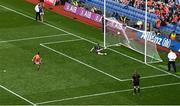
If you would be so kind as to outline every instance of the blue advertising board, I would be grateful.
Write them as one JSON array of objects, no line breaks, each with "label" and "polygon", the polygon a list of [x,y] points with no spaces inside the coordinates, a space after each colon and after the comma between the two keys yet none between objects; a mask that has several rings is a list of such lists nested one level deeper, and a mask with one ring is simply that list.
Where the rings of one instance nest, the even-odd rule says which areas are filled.
[{"label": "blue advertising board", "polygon": [[154,43],[159,45],[163,47],[165,47],[171,49],[176,52],[180,52],[180,42],[178,42],[174,40],[172,40],[162,35],[157,36],[156,33],[151,32],[147,32],[147,36],[144,35],[146,34],[142,32],[138,32],[137,34],[137,38],[142,39],[147,39],[147,41],[154,42]]}]

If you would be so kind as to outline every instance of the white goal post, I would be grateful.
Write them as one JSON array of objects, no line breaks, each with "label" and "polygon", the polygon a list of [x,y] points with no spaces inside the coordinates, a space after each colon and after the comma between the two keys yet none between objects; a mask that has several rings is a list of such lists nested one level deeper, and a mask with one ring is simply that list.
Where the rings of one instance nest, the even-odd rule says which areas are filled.
[{"label": "white goal post", "polygon": [[162,62],[162,59],[161,59],[157,50],[157,46],[156,46],[155,42],[154,42],[147,40],[148,37],[152,35],[155,36],[157,35],[153,32],[147,31],[147,4],[146,2],[146,7],[145,20],[141,20],[145,23],[144,26],[145,27],[144,30],[139,30],[135,28],[131,27],[119,22],[116,18],[112,17],[107,17],[106,12],[107,14],[106,7],[106,0],[104,0],[104,48],[107,48],[113,46],[122,45],[135,51],[139,53],[144,55],[144,60],[142,60],[145,64],[148,63],[153,63]]}]

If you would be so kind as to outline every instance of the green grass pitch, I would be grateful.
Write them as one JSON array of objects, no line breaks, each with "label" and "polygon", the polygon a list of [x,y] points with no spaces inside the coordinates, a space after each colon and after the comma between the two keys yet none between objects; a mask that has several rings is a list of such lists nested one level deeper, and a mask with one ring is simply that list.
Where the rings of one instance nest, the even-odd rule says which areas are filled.
[{"label": "green grass pitch", "polygon": [[[165,61],[162,63],[147,65],[138,61],[143,59],[143,56],[124,47],[113,47],[107,50],[108,56],[99,56],[89,51],[96,42],[100,42],[102,45],[103,39],[103,35],[101,30],[62,16],[58,14],[46,11],[45,16],[45,22],[41,23],[34,20],[35,15],[34,10],[34,6],[22,0],[0,0],[0,105],[156,105],[180,105],[180,74],[171,72],[167,72],[166,66],[167,62],[166,53],[160,52],[161,56]],[[133,95],[132,92],[131,76],[135,69],[142,75],[141,84],[141,93],[138,95]],[[36,67],[32,64],[31,59],[38,51],[41,53],[43,62],[41,69],[37,71]],[[180,71],[180,67],[178,66],[176,71]]]}]

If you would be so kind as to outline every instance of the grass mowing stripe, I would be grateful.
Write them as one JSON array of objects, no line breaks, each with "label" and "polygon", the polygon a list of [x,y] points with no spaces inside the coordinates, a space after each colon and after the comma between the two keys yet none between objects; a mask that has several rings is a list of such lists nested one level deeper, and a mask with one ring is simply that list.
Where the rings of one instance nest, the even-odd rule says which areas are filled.
[{"label": "grass mowing stripe", "polygon": [[[80,96],[68,98],[60,99],[61,100],[56,100],[41,102],[35,104],[41,105],[50,103],[59,102],[65,101],[78,99],[91,97],[100,96],[111,94],[119,93],[133,91],[133,89],[127,89],[123,90],[113,91],[107,92],[99,93],[87,95]],[[178,85],[180,84],[180,82],[176,82],[178,83],[174,83],[164,84],[151,86],[141,87],[141,90],[148,89],[156,88],[169,86]]]},{"label": "grass mowing stripe", "polygon": [[34,106],[36,106],[36,104],[25,98],[14,92],[1,85],[0,86],[1,88],[11,93],[16,96],[29,103],[33,105]]},{"label": "grass mowing stripe", "polygon": [[[158,70],[171,75],[177,78],[180,78],[180,76],[174,74],[166,71],[154,66],[149,64],[145,64],[145,63],[137,59],[127,55],[119,52],[113,49],[109,49],[111,48],[108,49],[119,54],[126,57],[136,61],[140,63],[144,64],[148,66]],[[56,29],[64,32],[70,35],[72,35],[76,37],[84,40],[93,44],[97,44],[96,43],[92,41],[77,35],[64,30],[53,25],[49,24],[45,22],[41,23],[43,24]],[[2,5],[0,5],[0,7],[4,8],[11,11],[23,16],[33,20],[36,20],[32,17],[22,13],[15,10]]]},{"label": "grass mowing stripe", "polygon": [[36,39],[47,38],[53,37],[57,37],[65,35],[69,35],[65,33],[66,34],[59,34],[46,36],[32,37],[28,38],[16,39],[3,41],[0,41],[0,43],[5,43],[14,42],[23,41]]},{"label": "grass mowing stripe", "polygon": [[94,67],[83,62],[74,58],[67,55],[63,53],[49,47],[42,44],[40,44],[41,46],[46,48],[56,53],[64,56],[79,63],[93,69],[99,72],[112,78],[116,80],[120,81],[122,80],[118,78],[103,71]]}]

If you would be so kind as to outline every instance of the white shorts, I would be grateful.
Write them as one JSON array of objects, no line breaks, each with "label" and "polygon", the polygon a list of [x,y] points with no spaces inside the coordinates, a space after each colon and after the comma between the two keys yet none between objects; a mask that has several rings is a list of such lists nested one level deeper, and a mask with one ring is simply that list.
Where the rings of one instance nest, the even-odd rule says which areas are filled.
[{"label": "white shorts", "polygon": [[40,62],[33,62],[37,65],[40,65],[42,63]]},{"label": "white shorts", "polygon": [[40,15],[44,15],[44,12],[40,12]]}]

